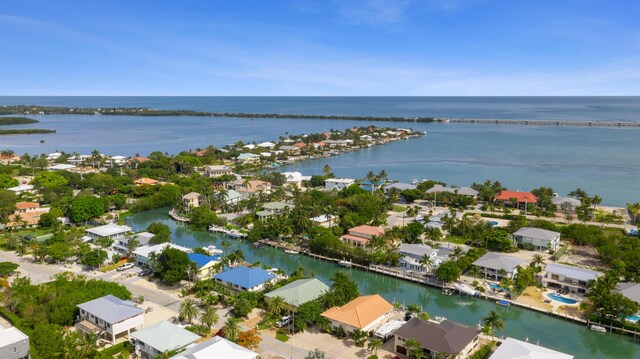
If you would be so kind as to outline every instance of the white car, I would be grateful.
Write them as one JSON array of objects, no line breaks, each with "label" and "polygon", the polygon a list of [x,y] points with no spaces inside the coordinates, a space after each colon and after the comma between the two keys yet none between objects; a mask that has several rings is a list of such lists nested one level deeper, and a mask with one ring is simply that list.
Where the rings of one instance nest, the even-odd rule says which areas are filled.
[{"label": "white car", "polygon": [[125,263],[117,268],[118,271],[122,271],[133,268],[134,266],[134,264],[132,263]]},{"label": "white car", "polygon": [[289,324],[290,323],[292,318],[289,316],[283,316],[280,321],[276,322],[276,327],[281,328]]}]

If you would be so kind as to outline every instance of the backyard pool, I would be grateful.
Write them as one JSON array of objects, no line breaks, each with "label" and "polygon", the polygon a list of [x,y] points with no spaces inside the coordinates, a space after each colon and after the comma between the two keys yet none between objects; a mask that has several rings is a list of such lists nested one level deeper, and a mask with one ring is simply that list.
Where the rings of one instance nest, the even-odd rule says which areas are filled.
[{"label": "backyard pool", "polygon": [[640,322],[640,316],[638,315],[632,315],[634,316],[629,316],[625,317],[626,320],[630,322],[635,322],[636,324],[639,320]]},{"label": "backyard pool", "polygon": [[492,226],[496,226],[499,225],[499,222],[495,221],[491,221],[488,223]]},{"label": "backyard pool", "polygon": [[549,294],[546,296],[553,300],[567,304],[575,304],[579,302],[576,300],[564,297],[555,293],[551,293],[553,294]]},{"label": "backyard pool", "polygon": [[508,292],[509,290],[509,288],[507,287],[502,287],[499,285],[494,283],[490,283],[489,286],[492,290],[497,291],[501,291]]}]

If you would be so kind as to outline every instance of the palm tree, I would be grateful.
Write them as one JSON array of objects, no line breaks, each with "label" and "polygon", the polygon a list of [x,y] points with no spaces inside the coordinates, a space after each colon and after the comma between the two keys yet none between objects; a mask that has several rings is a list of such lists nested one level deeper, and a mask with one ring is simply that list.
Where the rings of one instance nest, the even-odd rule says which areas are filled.
[{"label": "palm tree", "polygon": [[273,316],[279,317],[282,313],[286,311],[286,303],[283,297],[279,296],[278,296],[271,298],[268,304],[267,309],[268,313],[272,315]]},{"label": "palm tree", "polygon": [[326,353],[321,350],[318,348],[317,348],[312,351],[309,352],[305,357],[305,359],[326,359]]},{"label": "palm tree", "polygon": [[427,272],[429,272],[433,266],[434,265],[434,261],[433,260],[428,254],[424,254],[420,259],[420,264],[421,270],[425,267],[427,268]]},{"label": "palm tree", "polygon": [[241,332],[241,328],[239,326],[239,321],[237,318],[233,317],[229,317],[225,323],[225,325],[223,329],[222,328],[222,332],[225,338],[231,341],[235,341],[240,333]]},{"label": "palm tree", "polygon": [[383,343],[379,338],[372,338],[369,341],[368,345],[367,343],[367,349],[371,352],[372,352],[374,356],[378,356],[377,355],[378,350],[382,347]]},{"label": "palm tree", "polygon": [[216,308],[212,306],[207,306],[200,317],[200,322],[205,325],[206,325],[209,330],[211,330],[211,327],[217,323],[219,321],[219,317]]},{"label": "palm tree", "polygon": [[412,339],[407,339],[404,344],[405,347],[407,351],[408,356],[413,359],[420,359],[422,358],[424,353],[422,347],[421,343],[415,339],[411,338]]},{"label": "palm tree", "polygon": [[140,244],[140,241],[136,238],[138,237],[134,237],[127,242],[127,254],[128,258],[131,258],[133,256],[133,252],[137,249]]},{"label": "palm tree", "polygon": [[638,219],[640,216],[640,202],[636,202],[634,203],[627,203],[627,207],[632,216],[633,223],[637,225],[638,221]]},{"label": "palm tree", "polygon": [[504,323],[502,319],[499,314],[495,311],[491,310],[488,315],[484,318],[483,319],[483,323],[488,332],[492,335],[493,335],[495,329],[500,330],[504,329]]},{"label": "palm tree", "polygon": [[368,336],[367,332],[364,331],[360,329],[356,329],[351,333],[351,337],[356,345],[356,346],[360,347],[364,346],[364,344]]},{"label": "palm tree", "polygon": [[540,265],[544,263],[544,258],[539,254],[535,254],[532,262],[536,267],[540,267]]},{"label": "palm tree", "polygon": [[180,306],[179,312],[179,316],[180,320],[186,320],[190,325],[193,319],[199,315],[199,311],[194,300],[190,299],[186,299]]},{"label": "palm tree", "polygon": [[452,259],[457,261],[464,253],[464,251],[460,246],[456,246],[450,255]]}]

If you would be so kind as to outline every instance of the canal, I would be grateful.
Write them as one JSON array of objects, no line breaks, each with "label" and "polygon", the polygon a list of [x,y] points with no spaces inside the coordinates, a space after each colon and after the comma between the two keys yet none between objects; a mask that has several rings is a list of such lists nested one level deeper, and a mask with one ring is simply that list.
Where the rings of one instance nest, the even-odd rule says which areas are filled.
[{"label": "canal", "polygon": [[[574,355],[577,359],[604,358],[640,358],[640,343],[634,342],[631,337],[608,333],[604,334],[592,332],[584,326],[536,312],[514,307],[504,308],[485,300],[456,296],[443,296],[438,289],[406,281],[356,269],[344,269],[335,264],[315,259],[302,255],[289,255],[280,250],[269,247],[258,249],[241,240],[227,239],[232,245],[229,250],[242,249],[248,262],[258,262],[282,269],[288,274],[302,264],[307,273],[311,273],[328,284],[333,273],[339,270],[346,271],[357,283],[362,294],[378,293],[390,301],[397,301],[406,305],[414,303],[421,305],[431,316],[440,316],[472,326],[476,325],[491,310],[497,310],[504,319],[505,327],[503,331],[497,332],[497,336],[510,336],[521,340],[527,337],[534,343],[538,341],[544,346]],[[188,247],[201,247],[213,244],[221,248],[220,244],[223,237],[215,234],[190,230],[186,227],[171,220],[167,215],[168,207],[140,213],[127,217],[127,223],[136,231],[144,230],[153,221],[166,223],[171,229],[174,243]]]}]

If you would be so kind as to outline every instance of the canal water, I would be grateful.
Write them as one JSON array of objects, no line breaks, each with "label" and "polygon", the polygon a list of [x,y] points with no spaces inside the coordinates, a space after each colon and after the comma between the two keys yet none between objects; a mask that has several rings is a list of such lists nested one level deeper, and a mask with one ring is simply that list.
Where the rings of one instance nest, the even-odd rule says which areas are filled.
[{"label": "canal water", "polygon": [[[497,310],[504,319],[505,327],[503,331],[497,332],[498,336],[508,336],[523,340],[527,336],[533,344],[539,341],[544,346],[574,355],[577,359],[604,358],[640,358],[640,344],[629,337],[615,334],[602,334],[589,331],[586,327],[536,312],[514,307],[504,308],[486,300],[462,297],[457,295],[445,296],[437,289],[410,282],[356,269],[344,269],[335,264],[315,259],[302,255],[290,255],[271,247],[257,249],[242,240],[227,239],[232,245],[229,250],[242,249],[248,262],[258,262],[282,269],[289,273],[301,265],[310,273],[329,284],[329,280],[336,271],[346,271],[352,279],[356,281],[362,294],[379,294],[391,301],[398,301],[407,305],[414,303],[421,305],[431,316],[443,316],[449,319],[472,326],[476,325],[491,310]],[[144,230],[152,221],[161,222],[170,226],[174,243],[189,247],[201,247],[213,244],[222,249],[220,244],[223,237],[215,234],[190,230],[186,227],[171,220],[167,215],[168,207],[140,213],[127,217],[127,223],[136,231]]]}]

